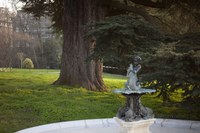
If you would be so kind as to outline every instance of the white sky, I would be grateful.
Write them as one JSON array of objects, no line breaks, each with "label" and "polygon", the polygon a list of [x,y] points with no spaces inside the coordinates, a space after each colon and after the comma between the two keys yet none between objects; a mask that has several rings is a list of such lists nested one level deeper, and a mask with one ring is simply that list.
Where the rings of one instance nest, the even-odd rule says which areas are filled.
[{"label": "white sky", "polygon": [[0,7],[8,7],[10,9],[11,8],[11,4],[9,4],[8,0],[0,0]]},{"label": "white sky", "polygon": [[[10,1],[13,1],[11,0],[0,0],[0,7],[5,7],[9,8],[10,11],[13,11],[12,6]],[[17,6],[20,10],[21,5],[22,6],[21,1]]]}]

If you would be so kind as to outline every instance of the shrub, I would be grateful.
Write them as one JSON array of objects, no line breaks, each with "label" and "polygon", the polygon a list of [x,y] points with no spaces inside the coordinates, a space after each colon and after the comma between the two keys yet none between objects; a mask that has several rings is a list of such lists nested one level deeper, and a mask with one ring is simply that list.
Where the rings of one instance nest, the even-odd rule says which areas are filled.
[{"label": "shrub", "polygon": [[34,65],[31,59],[27,58],[23,61],[23,67],[26,68],[30,68],[28,69],[34,68]]}]

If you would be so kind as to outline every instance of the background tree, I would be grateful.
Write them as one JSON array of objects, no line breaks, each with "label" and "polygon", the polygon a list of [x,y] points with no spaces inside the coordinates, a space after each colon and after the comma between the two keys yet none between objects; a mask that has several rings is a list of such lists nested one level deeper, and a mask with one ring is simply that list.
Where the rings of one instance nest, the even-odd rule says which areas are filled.
[{"label": "background tree", "polygon": [[13,13],[12,13],[7,9],[9,8],[0,7],[0,41],[1,39],[0,44],[0,67],[9,67],[11,66],[12,58],[11,59],[13,50],[12,47],[12,35],[13,37],[12,28],[12,21],[11,21],[13,17]]},{"label": "background tree", "polygon": [[11,49],[10,44],[8,40],[10,39],[6,38],[10,35],[11,35],[6,29],[2,29],[1,27],[0,32],[0,41],[1,39],[0,44],[0,67],[9,67],[10,58],[8,57],[10,57],[10,53]]},{"label": "background tree", "polygon": [[17,48],[15,49],[20,52],[24,52],[28,57],[32,58],[36,67],[39,68],[43,66],[41,62],[40,62],[43,50],[41,41],[40,36],[41,35],[39,31],[41,28],[39,22],[39,20],[37,20],[30,14],[28,14],[20,10],[18,10],[14,19],[13,20],[13,29],[16,34],[17,37],[14,38],[15,42],[14,44]]}]

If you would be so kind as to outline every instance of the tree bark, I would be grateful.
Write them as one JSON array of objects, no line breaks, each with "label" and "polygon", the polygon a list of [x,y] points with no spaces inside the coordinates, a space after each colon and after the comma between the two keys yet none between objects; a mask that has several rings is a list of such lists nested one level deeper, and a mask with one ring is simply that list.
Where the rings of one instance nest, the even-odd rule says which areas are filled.
[{"label": "tree bark", "polygon": [[62,57],[61,62],[61,71],[58,80],[53,83],[56,84],[63,84],[73,86],[80,86],[86,88],[90,90],[97,91],[95,90],[101,91],[105,90],[105,86],[102,77],[102,63],[99,61],[94,61],[87,63],[85,61],[95,44],[95,39],[89,40],[84,39],[85,25],[92,22],[104,20],[105,16],[106,10],[102,5],[100,0],[63,0],[64,4],[64,13],[63,17],[64,33],[64,40]]}]

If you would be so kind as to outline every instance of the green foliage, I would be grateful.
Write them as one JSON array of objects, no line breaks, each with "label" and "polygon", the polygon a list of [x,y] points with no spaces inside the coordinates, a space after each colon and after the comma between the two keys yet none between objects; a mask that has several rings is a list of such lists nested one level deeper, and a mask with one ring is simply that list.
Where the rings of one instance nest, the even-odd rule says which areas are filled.
[{"label": "green foliage", "polygon": [[30,69],[34,68],[34,65],[31,59],[27,58],[23,61],[23,67],[26,68]]},{"label": "green foliage", "polygon": [[[200,33],[192,33],[194,34],[190,34],[184,35],[179,37],[177,41],[173,43],[164,44],[159,47],[154,55],[148,55],[150,56],[143,58],[146,59],[145,64],[148,69],[143,76],[143,80],[146,81],[150,82],[151,81],[156,88],[160,88],[161,94],[159,95],[163,95],[164,101],[170,101],[170,97],[171,93],[178,89],[182,88],[184,101],[186,100],[190,104],[197,104],[200,100],[200,74],[199,76],[200,70]],[[154,81],[156,80],[157,82]]]},{"label": "green foliage", "polygon": [[96,44],[94,48],[93,52],[88,59],[88,60],[97,59],[103,59],[105,64],[107,62],[112,63],[116,66],[120,66],[122,65],[127,66],[128,59],[129,60],[132,56],[133,52],[140,51],[145,52],[150,51],[154,51],[154,47],[158,45],[160,42],[163,35],[159,32],[159,30],[144,20],[138,17],[131,16],[125,15],[119,15],[121,16],[117,16],[111,17],[102,22],[98,22],[89,26],[89,30],[87,36],[92,37],[94,36],[96,39]]}]

